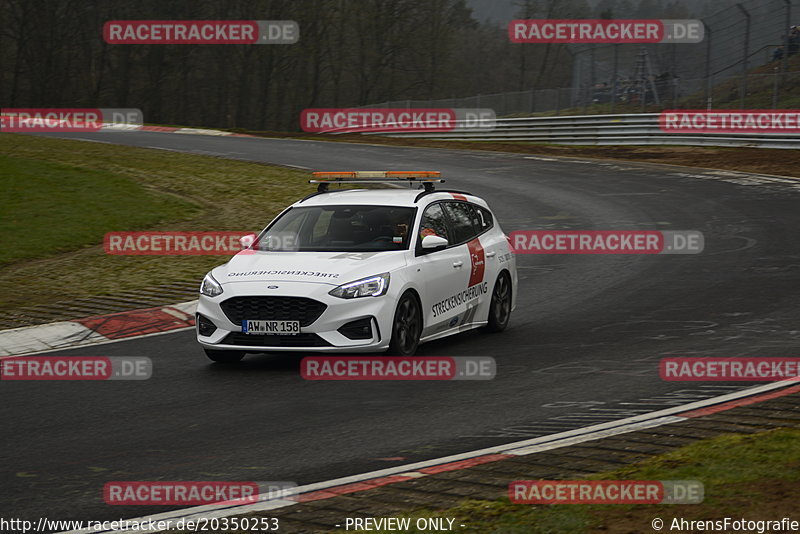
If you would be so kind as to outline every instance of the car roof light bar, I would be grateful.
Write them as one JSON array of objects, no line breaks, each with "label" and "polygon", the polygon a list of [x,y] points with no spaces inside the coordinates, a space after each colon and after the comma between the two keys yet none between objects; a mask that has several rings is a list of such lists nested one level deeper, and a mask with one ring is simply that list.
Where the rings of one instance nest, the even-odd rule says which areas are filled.
[{"label": "car roof light bar", "polygon": [[444,179],[438,177],[442,174],[438,171],[348,171],[344,172],[312,172],[315,179],[309,180],[309,183],[318,184],[318,193],[327,192],[330,184],[376,184],[407,183],[411,184],[416,183],[422,184],[426,191],[434,191],[434,183],[444,183]]},{"label": "car roof light bar", "polygon": [[333,171],[335,172],[326,171],[324,172],[313,172],[312,174],[315,178],[328,179],[355,178],[399,178],[403,179],[416,178],[438,178],[442,174],[438,171]]}]

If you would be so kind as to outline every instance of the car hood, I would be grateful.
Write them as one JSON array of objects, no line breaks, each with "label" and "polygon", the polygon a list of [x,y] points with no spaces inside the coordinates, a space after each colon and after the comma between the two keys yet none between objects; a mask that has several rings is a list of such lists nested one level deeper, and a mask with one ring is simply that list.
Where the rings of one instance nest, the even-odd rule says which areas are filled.
[{"label": "car hood", "polygon": [[213,270],[213,276],[222,284],[241,282],[268,281],[284,281],[321,283],[336,286],[373,275],[391,271],[405,265],[405,251],[365,252],[344,253],[340,252],[277,252],[244,250],[233,257],[228,263]]}]

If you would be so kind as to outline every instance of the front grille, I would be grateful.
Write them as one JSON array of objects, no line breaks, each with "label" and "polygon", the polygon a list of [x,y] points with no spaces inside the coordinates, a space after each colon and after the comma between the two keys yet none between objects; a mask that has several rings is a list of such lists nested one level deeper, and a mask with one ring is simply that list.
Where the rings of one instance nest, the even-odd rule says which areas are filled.
[{"label": "front grille", "polygon": [[240,326],[243,320],[296,320],[300,322],[301,327],[306,327],[312,324],[327,308],[325,304],[308,298],[300,297],[274,296],[241,296],[227,299],[220,304],[221,308],[230,321]]},{"label": "front grille", "polygon": [[226,345],[249,346],[272,347],[322,347],[331,345],[315,333],[302,333],[294,335],[260,335],[232,332],[227,335],[221,343]]}]

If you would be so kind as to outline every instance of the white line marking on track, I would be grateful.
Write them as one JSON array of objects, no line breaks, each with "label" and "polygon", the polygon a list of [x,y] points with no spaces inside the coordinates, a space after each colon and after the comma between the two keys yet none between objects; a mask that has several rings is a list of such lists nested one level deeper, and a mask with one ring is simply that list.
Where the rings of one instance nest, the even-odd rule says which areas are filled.
[{"label": "white line marking on track", "polygon": [[[76,349],[90,345],[98,345],[125,341],[158,335],[168,334],[196,328],[194,326],[177,328],[160,332],[116,339],[108,339],[75,321],[63,321],[59,322],[0,331],[0,359],[4,358],[34,354],[41,354],[56,351]],[[183,320],[193,317],[196,310],[197,300],[160,307],[160,310],[179,319]]]},{"label": "white line marking on track", "polygon": [[23,327],[0,332],[0,359],[11,358],[26,354],[35,354],[68,349],[73,347],[106,342],[107,338],[77,322],[67,321],[62,321],[34,327]]},{"label": "white line marking on track", "polygon": [[88,346],[96,346],[120,342],[136,340],[144,338],[169,334],[191,330],[195,330],[195,326],[188,326],[174,329],[162,332],[158,332],[117,339],[106,339],[98,334],[97,341],[93,341],[82,344],[63,347],[59,347],[42,350],[29,351],[7,356],[0,356],[0,359],[19,356],[43,354],[58,351],[74,350],[84,348]]},{"label": "white line marking on track", "polygon": [[[391,476],[408,475],[421,469],[493,454],[526,455],[621,434],[687,420],[679,414],[705,407],[747,397],[797,384],[797,380],[787,380],[767,384],[679,406],[574,430],[444,457],[296,487],[293,494],[300,495],[311,492]],[[238,506],[222,505],[198,506],[130,519],[137,522],[174,520],[195,520],[201,518],[217,518],[259,511],[273,510],[300,503],[293,501],[272,501]],[[140,532],[136,530],[104,530],[100,531],[84,529],[71,531],[59,534],[76,534],[122,532]]]},{"label": "white line marking on track", "polygon": [[[180,150],[176,149],[163,147],[153,146],[147,146],[144,148],[167,151],[183,153],[191,153],[191,151]],[[152,132],[155,133],[166,133],[164,132]]]},{"label": "white line marking on track", "polygon": [[597,196],[610,196],[614,197],[625,196],[648,196],[659,195],[662,193],[647,193],[641,192],[639,193],[610,193],[600,194]]},{"label": "white line marking on track", "polygon": [[82,138],[70,138],[74,140],[79,140],[87,142],[91,142],[105,144],[114,144],[108,141],[103,141],[94,139]]}]

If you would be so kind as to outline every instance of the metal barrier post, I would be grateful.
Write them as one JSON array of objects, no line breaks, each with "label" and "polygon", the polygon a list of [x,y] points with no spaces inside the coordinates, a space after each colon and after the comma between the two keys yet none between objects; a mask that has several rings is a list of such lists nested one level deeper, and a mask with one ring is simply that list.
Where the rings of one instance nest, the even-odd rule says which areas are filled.
[{"label": "metal barrier post", "polygon": [[784,0],[786,7],[786,11],[784,33],[784,46],[782,60],[783,67],[783,71],[785,74],[788,70],[789,48],[789,29],[791,25],[791,11],[792,7],[791,0]]},{"label": "metal barrier post", "polygon": [[712,37],[713,33],[711,28],[703,21],[706,37],[706,51],[705,72],[706,88],[705,86],[707,109],[711,111],[713,104],[711,67]]},{"label": "metal barrier post", "polygon": [[557,87],[556,92],[556,107],[555,114],[556,116],[560,115],[560,99],[561,89]]},{"label": "metal barrier post", "polygon": [[588,69],[589,77],[585,92],[585,102],[584,111],[588,113],[588,110],[593,106],[594,100],[594,74],[595,66],[592,58],[594,55],[594,48],[590,49],[591,52],[587,58],[588,64]]},{"label": "metal barrier post", "polygon": [[777,66],[773,68],[773,92],[772,105],[772,109],[777,109],[778,97],[778,85],[779,69]]},{"label": "metal barrier post", "polygon": [[618,84],[617,86],[618,70],[618,44],[613,44],[613,62],[612,83],[611,106],[611,113],[615,113]]},{"label": "metal barrier post", "polygon": [[745,17],[746,24],[742,65],[741,97],[740,109],[745,109],[746,104],[747,82],[748,59],[749,51],[750,32],[751,24],[751,17],[748,11],[739,3],[735,4]]}]

